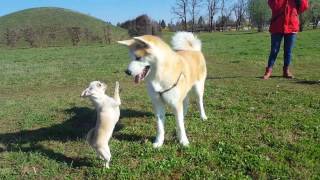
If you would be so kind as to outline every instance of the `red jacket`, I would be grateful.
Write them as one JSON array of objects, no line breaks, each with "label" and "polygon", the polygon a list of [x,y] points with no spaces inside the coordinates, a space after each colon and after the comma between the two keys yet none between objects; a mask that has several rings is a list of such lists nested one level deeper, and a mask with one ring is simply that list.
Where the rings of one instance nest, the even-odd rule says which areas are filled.
[{"label": "red jacket", "polygon": [[268,0],[268,3],[272,11],[272,17],[269,31],[272,33],[294,33],[299,31],[299,14],[303,13],[304,11],[308,9],[309,5],[308,0],[301,0],[301,4],[299,9],[298,9],[296,4],[296,0]]}]

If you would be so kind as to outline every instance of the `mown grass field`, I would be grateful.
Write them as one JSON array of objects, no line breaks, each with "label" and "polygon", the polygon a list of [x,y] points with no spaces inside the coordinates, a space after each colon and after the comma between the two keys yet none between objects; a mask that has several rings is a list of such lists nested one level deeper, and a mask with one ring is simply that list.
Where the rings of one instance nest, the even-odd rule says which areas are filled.
[{"label": "mown grass field", "polygon": [[[156,123],[149,98],[143,84],[135,85],[132,79],[123,74],[128,62],[127,49],[119,45],[78,47],[37,49],[0,49],[0,179],[7,179],[136,179],[260,179],[320,179],[320,30],[303,32],[299,35],[294,54],[293,71],[297,79],[291,80],[281,78],[282,60],[280,53],[274,72],[274,77],[267,81],[261,80],[269,49],[269,33],[225,33],[203,34],[199,36],[203,41],[203,50],[206,56],[208,69],[208,78],[206,82],[205,105],[209,120],[202,122],[199,117],[199,113],[193,100],[186,118],[186,129],[191,144],[189,148],[183,148],[178,144],[175,134],[175,119],[169,110],[167,116],[165,145],[160,149],[153,149],[152,144],[156,131]],[[79,97],[80,93],[93,80],[103,80],[109,85],[108,93],[113,93],[114,81],[119,80],[122,88],[121,96],[123,104],[121,108],[122,117],[117,126],[110,144],[112,156],[111,169],[104,170],[100,161],[86,143],[84,138],[89,129],[93,127],[95,122],[95,112],[90,102]],[[169,34],[164,38],[169,40]]]}]

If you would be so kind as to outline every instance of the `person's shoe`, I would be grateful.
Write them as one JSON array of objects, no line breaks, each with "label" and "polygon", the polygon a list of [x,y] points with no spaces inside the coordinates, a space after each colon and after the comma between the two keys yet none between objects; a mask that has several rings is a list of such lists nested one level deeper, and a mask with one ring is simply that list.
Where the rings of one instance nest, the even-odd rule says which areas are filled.
[{"label": "person's shoe", "polygon": [[269,79],[272,74],[272,68],[270,68],[266,67],[266,70],[264,75],[263,78],[265,80]]},{"label": "person's shoe", "polygon": [[285,67],[284,65],[283,70],[283,77],[285,78],[289,78],[290,79],[294,78],[293,74],[289,71],[289,67]]}]

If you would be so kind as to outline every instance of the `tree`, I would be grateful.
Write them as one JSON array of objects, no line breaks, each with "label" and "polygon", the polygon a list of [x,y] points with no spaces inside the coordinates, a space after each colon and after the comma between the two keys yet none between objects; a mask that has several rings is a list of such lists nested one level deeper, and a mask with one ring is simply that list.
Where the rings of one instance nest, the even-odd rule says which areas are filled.
[{"label": "tree", "polygon": [[200,28],[200,31],[204,29],[205,25],[205,22],[203,16],[200,16],[198,20],[198,28]]},{"label": "tree", "polygon": [[104,29],[104,37],[105,41],[107,44],[111,44],[112,36],[111,31],[110,24],[108,25],[105,27],[104,27],[103,31]]},{"label": "tree", "polygon": [[310,2],[310,15],[311,19],[310,17],[313,27],[313,29],[316,29],[319,24],[320,20],[320,0],[313,0],[311,1]]},{"label": "tree", "polygon": [[84,31],[84,37],[85,39],[87,44],[89,44],[90,38],[91,33],[88,28],[85,28]]},{"label": "tree", "polygon": [[266,0],[248,0],[248,11],[250,20],[253,25],[258,27],[258,32],[262,32],[263,30],[265,25],[266,25],[270,18],[271,13]]},{"label": "tree", "polygon": [[78,44],[80,41],[80,27],[69,27],[71,28],[67,28],[69,35],[70,35],[73,46],[79,45]]},{"label": "tree", "polygon": [[196,28],[196,19],[199,14],[199,10],[201,6],[201,0],[190,0],[190,6],[189,11],[191,18],[191,28],[192,32],[194,32]]},{"label": "tree", "polygon": [[220,28],[223,32],[226,28],[227,24],[230,19],[232,12],[226,5],[226,1],[225,0],[221,0],[221,13],[220,24],[219,22],[220,26]]},{"label": "tree", "polygon": [[164,29],[166,28],[166,24],[164,20],[163,19],[160,23],[161,28]]},{"label": "tree", "polygon": [[182,21],[183,25],[183,30],[187,31],[187,18],[188,4],[189,0],[176,0],[175,6],[173,7],[172,8],[172,13],[175,15]]},{"label": "tree", "polygon": [[8,28],[7,28],[5,33],[5,37],[7,46],[14,47],[15,47],[18,40],[19,39],[18,34],[15,30],[11,30]]},{"label": "tree", "polygon": [[246,0],[237,0],[233,7],[233,11],[236,19],[235,25],[236,23],[236,30],[239,30],[245,18],[246,8],[247,4]]},{"label": "tree", "polygon": [[32,28],[33,27],[28,27],[24,29],[22,29],[24,40],[25,38],[25,41],[29,43],[30,47],[35,47],[36,34]]},{"label": "tree", "polygon": [[218,4],[220,0],[207,0],[206,3],[208,12],[209,20],[209,30],[211,33],[214,29],[215,31],[214,22],[213,24],[215,14],[216,14]]},{"label": "tree", "polygon": [[121,27],[128,30],[130,36],[137,36],[149,34],[152,35],[159,35],[160,33],[160,25],[156,22],[152,20],[146,15],[141,15],[136,18],[137,19],[129,20],[121,24]]}]

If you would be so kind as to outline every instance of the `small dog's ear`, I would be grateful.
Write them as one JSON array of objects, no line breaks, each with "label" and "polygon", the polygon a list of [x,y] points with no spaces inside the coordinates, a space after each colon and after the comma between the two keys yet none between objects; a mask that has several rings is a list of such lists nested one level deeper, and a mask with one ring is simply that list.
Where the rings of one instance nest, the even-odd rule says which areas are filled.
[{"label": "small dog's ear", "polygon": [[118,41],[116,42],[122,45],[129,46],[130,46],[134,44],[135,42],[135,40],[133,39],[128,40]]}]

